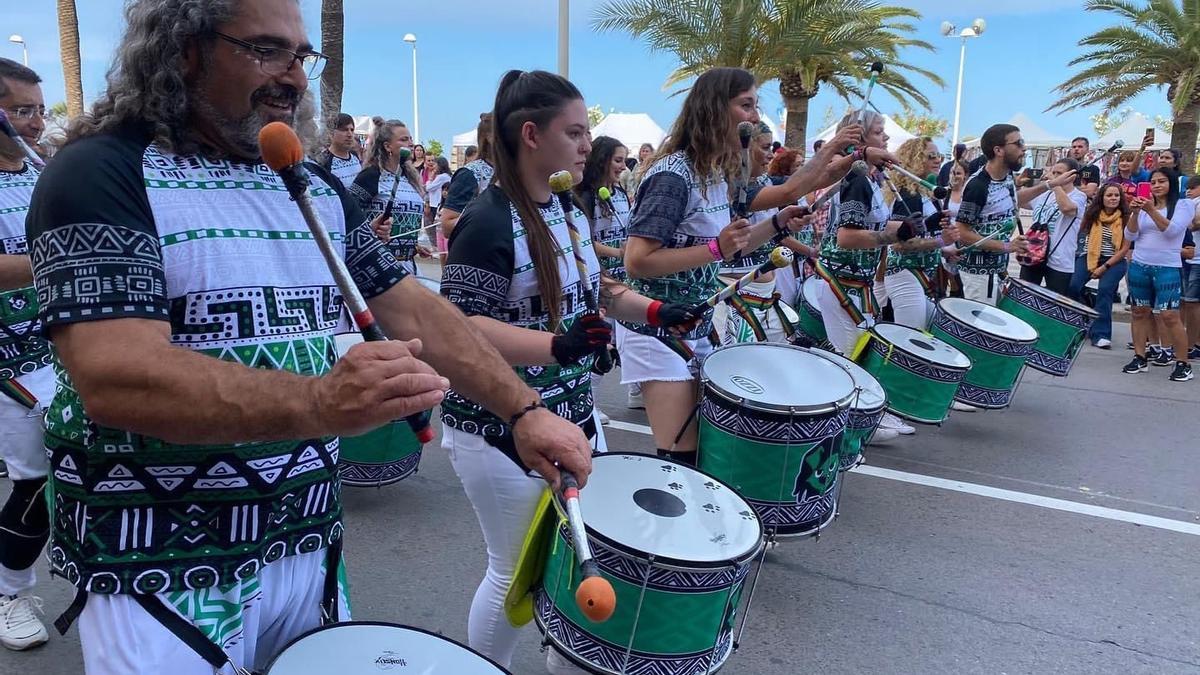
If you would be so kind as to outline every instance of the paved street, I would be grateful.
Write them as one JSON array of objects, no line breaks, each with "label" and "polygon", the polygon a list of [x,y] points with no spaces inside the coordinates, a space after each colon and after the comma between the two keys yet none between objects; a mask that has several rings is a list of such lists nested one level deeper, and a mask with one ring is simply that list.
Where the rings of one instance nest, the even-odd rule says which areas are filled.
[{"label": "paved street", "polygon": [[[1068,380],[1028,373],[1011,410],[955,416],[942,428],[921,427],[916,435],[870,449],[868,468],[847,477],[840,517],[820,539],[783,544],[770,555],[742,647],[722,672],[737,675],[812,673],[1200,673],[1200,585],[1197,562],[1200,538],[1200,463],[1195,461],[1200,382],[1170,383],[1163,367],[1135,377],[1118,372],[1127,359],[1127,326],[1118,323],[1113,352],[1086,348]],[[428,446],[419,475],[382,490],[346,490],[347,548],[356,618],[411,623],[463,641],[468,604],[485,562],[476,520],[443,451]],[[75,632],[29,654],[0,653],[0,674],[74,675],[82,671]],[[624,389],[610,376],[601,388],[602,407],[625,427],[608,431],[611,449],[649,452],[653,444],[639,430],[646,416],[624,408]],[[513,670],[522,674],[542,673],[538,631],[528,627]],[[43,579],[38,589],[53,617],[67,604],[71,592],[64,581]],[[1075,512],[1104,506],[1099,516]]]}]

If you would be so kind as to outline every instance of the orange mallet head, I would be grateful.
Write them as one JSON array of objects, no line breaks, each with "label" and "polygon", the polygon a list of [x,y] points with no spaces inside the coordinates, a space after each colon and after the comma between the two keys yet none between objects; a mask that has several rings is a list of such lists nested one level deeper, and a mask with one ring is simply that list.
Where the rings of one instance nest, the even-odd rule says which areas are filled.
[{"label": "orange mallet head", "polygon": [[578,587],[575,596],[578,607],[589,620],[596,623],[607,621],[615,611],[616,599],[614,590],[610,582],[601,576],[588,576]]},{"label": "orange mallet head", "polygon": [[304,160],[303,148],[299,138],[289,126],[281,122],[272,122],[263,127],[259,133],[259,143],[264,162],[276,172],[300,163]]}]

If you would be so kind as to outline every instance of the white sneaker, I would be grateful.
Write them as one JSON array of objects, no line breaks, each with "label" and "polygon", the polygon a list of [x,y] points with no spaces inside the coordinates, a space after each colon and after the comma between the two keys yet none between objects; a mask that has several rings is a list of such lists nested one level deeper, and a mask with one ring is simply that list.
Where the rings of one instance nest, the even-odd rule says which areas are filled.
[{"label": "white sneaker", "polygon": [[955,411],[969,413],[973,413],[979,411],[978,407],[963,403],[956,400],[951,403],[951,409]]},{"label": "white sneaker", "polygon": [[1111,349],[1111,340],[1103,338],[1099,338],[1095,343],[1094,346],[1101,349]]},{"label": "white sneaker", "polygon": [[880,428],[892,429],[903,435],[910,435],[915,434],[916,429],[906,423],[900,418],[890,413],[885,413],[880,424]]},{"label": "white sneaker", "polygon": [[630,409],[645,409],[640,386],[636,385],[630,385],[627,401],[627,407]]},{"label": "white sneaker", "polygon": [[868,444],[873,445],[889,441],[899,437],[900,432],[894,429],[879,427],[872,436]]},{"label": "white sneaker", "polygon": [[610,417],[606,414],[597,406],[595,406],[595,410],[599,419],[600,425],[608,425],[611,421]]},{"label": "white sneaker", "polygon": [[42,600],[34,596],[0,596],[0,644],[9,649],[17,651],[25,650],[46,643],[49,637],[48,632],[44,624],[35,615],[42,612]]},{"label": "white sneaker", "polygon": [[546,666],[547,672],[553,675],[574,675],[579,674],[586,675],[587,671],[581,669],[568,659],[557,651],[554,647],[547,648]]}]

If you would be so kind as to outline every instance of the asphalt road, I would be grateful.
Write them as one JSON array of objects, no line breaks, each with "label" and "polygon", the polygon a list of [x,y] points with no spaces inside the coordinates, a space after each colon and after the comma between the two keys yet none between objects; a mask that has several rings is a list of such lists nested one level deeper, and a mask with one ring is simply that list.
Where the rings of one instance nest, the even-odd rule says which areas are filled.
[{"label": "asphalt road", "polygon": [[[941,428],[921,427],[916,435],[871,448],[868,472],[847,476],[839,519],[818,539],[783,544],[770,555],[741,648],[722,672],[737,675],[811,673],[1200,673],[1200,569],[1200,463],[1195,462],[1200,381],[1171,384],[1163,367],[1135,377],[1118,372],[1130,353],[1086,348],[1069,379],[1057,379],[1030,373],[1007,411],[956,415]],[[346,490],[347,550],[355,617],[417,625],[463,641],[468,604],[484,568],[484,550],[474,515],[444,453],[436,445],[427,448],[419,475],[382,490]],[[74,632],[30,653],[0,653],[0,674],[66,675],[83,672]],[[601,386],[602,407],[616,420],[644,426],[644,413],[624,408],[624,389],[610,376]],[[532,626],[525,631],[513,671],[522,674],[543,673],[538,631]],[[42,578],[37,589],[50,615],[57,615],[71,597],[66,582]],[[607,433],[611,449],[649,452],[650,439],[637,431],[614,429]],[[1118,324],[1114,343],[1124,345],[1128,328]],[[1113,509],[1089,516],[1073,505]],[[1141,515],[1169,519],[1135,524]],[[988,487],[1011,491],[988,496]]]}]

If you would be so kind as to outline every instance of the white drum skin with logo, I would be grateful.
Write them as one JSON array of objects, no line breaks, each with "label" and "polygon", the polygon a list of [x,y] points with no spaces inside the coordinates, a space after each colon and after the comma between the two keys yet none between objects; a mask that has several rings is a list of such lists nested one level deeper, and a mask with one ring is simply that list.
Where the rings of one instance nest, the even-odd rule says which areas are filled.
[{"label": "white drum skin with logo", "polygon": [[416,628],[378,622],[346,622],[313,630],[292,641],[272,662],[265,671],[266,675],[377,675],[382,672],[418,675],[506,675],[508,671],[466,647],[444,637]]}]

